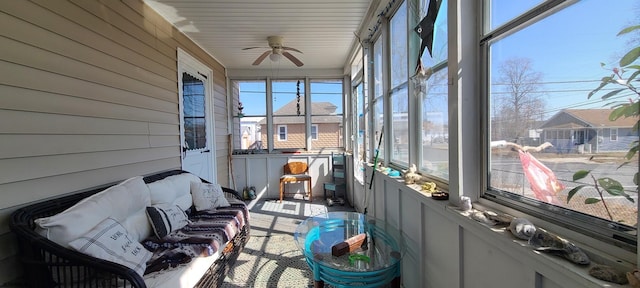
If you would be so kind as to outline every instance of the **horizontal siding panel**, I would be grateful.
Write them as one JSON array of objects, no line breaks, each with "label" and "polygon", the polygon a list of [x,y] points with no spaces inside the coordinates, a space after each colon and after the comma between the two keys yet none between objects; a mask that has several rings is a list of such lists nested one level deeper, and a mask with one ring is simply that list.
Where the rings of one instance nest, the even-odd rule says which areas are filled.
[{"label": "horizontal siding panel", "polygon": [[155,86],[97,67],[31,46],[4,37],[0,37],[0,59],[11,62],[48,71],[59,74],[100,84],[133,92],[169,101],[175,100],[176,92]]},{"label": "horizontal siding panel", "polygon": [[[224,75],[224,68],[220,67],[220,71],[215,70],[213,71],[214,77],[214,90],[218,90],[222,94],[226,94],[226,80],[223,75]],[[219,75],[221,76],[219,77],[215,77]]]},{"label": "horizontal siding panel", "polygon": [[149,143],[150,147],[167,147],[171,146],[176,147],[180,146],[180,137],[178,136],[149,136]]},{"label": "horizontal siding panel", "polygon": [[4,159],[0,160],[0,183],[8,183],[77,172],[124,165],[180,156],[180,151],[178,147],[164,147],[162,148],[153,148],[98,152],[35,157]]},{"label": "horizontal siding panel", "polygon": [[[34,25],[82,44],[143,68],[143,69],[154,72],[168,79],[174,79],[177,83],[176,65],[164,65],[146,57],[126,46],[115,43],[110,39],[101,35],[97,34],[62,17],[53,14],[49,11],[27,1],[11,0],[0,1],[0,10],[8,14],[19,18]],[[11,27],[19,31],[22,27]]]},{"label": "horizontal siding panel", "polygon": [[180,135],[179,126],[176,122],[176,124],[169,124],[153,123],[149,123],[149,133],[152,135]]},{"label": "horizontal siding panel", "polygon": [[146,109],[79,98],[57,94],[7,86],[0,86],[0,94],[4,94],[0,107],[9,110],[16,110],[71,115],[86,116],[139,121],[166,123],[177,123],[179,117],[175,114],[164,112],[154,111]]},{"label": "horizontal siding panel", "polygon": [[[142,17],[152,25],[155,27],[157,37],[161,39],[171,39],[174,41],[170,35],[172,35],[178,32],[173,25],[162,17],[154,10],[148,6],[142,1],[138,0],[121,0],[122,4],[128,7],[131,11],[135,11],[138,16]],[[110,0],[100,0],[106,2],[115,2]]]},{"label": "horizontal siding panel", "polygon": [[111,23],[105,22],[88,12],[73,4],[66,1],[31,0],[39,5],[62,16],[75,23],[109,39],[116,43],[129,48],[145,57],[149,58],[167,67],[171,67],[175,66],[175,59],[161,53],[157,50],[141,41],[129,35],[118,29]]},{"label": "horizontal siding panel", "polygon": [[[160,39],[156,31],[158,30],[156,26],[153,22],[148,19],[149,15],[143,15],[139,13],[135,9],[131,9],[131,7],[123,1],[101,0],[96,0],[102,5],[108,7],[116,13],[122,17],[129,20],[136,19],[130,23],[137,26],[141,29],[154,36],[156,41],[161,41],[166,39]],[[176,47],[176,45],[165,44],[171,47]],[[139,4],[144,5],[142,1],[140,1]]]},{"label": "horizontal siding panel", "polygon": [[82,153],[119,150],[126,149],[139,149],[159,146],[151,144],[153,136],[141,135],[2,135],[2,141],[0,141],[0,159],[24,157],[44,156],[60,154]]},{"label": "horizontal siding panel", "polygon": [[[0,110],[0,133],[19,134],[66,134],[70,135],[99,134],[103,135],[110,134],[135,135],[144,134],[148,134],[150,130],[148,123],[142,122],[123,120],[64,115],[33,112],[28,112],[5,110]],[[15,123],[21,123],[17,126]]]},{"label": "horizontal siding panel", "polygon": [[10,29],[0,30],[1,35],[7,38],[22,42],[73,59],[114,72],[122,74],[127,76],[167,90],[176,90],[176,83],[174,77],[166,78],[127,62],[90,47],[71,40],[60,35],[53,33],[14,17],[0,13],[0,25],[7,25],[10,27],[19,27],[19,29]]},{"label": "horizontal siding panel", "polygon": [[[0,69],[0,84],[50,92],[78,97],[82,98],[91,99],[137,107],[166,112],[174,112],[178,110],[177,97],[177,93],[173,102],[150,97],[115,88],[84,81],[69,77],[12,63],[0,61],[1,65],[7,69]],[[28,74],[31,77],[23,77]],[[33,80],[38,78],[38,82]]]},{"label": "horizontal siding panel", "polygon": [[0,202],[0,209],[4,209],[23,204],[28,204],[54,198],[74,192],[88,189],[94,187],[117,182],[139,175],[148,175],[157,172],[180,168],[180,161],[179,157],[173,157],[171,158],[161,159],[144,162],[139,162],[121,166],[108,167],[100,169],[79,171],[79,172],[67,174],[59,174],[48,177],[33,179],[5,184],[0,184],[0,197],[4,200]]},{"label": "horizontal siding panel", "polygon": [[21,206],[132,177],[181,167],[176,47],[180,47],[212,69],[214,125],[216,160],[219,183],[227,186],[229,176],[227,162],[227,121],[225,68],[195,43],[139,0],[78,0],[60,1],[38,0],[29,1],[3,0],[0,4],[0,28],[0,47],[0,128],[0,136],[4,141],[0,146],[0,173],[0,243],[5,249],[0,251],[0,285],[21,275],[19,262],[12,255],[15,245],[3,235],[9,233],[8,220],[11,212]]},{"label": "horizontal siding panel", "polygon": [[117,28],[122,32],[127,34],[153,48],[171,59],[175,59],[175,49],[170,47],[163,43],[157,41],[155,37],[155,33],[149,33],[129,21],[132,20],[137,21],[141,18],[136,18],[128,19],[115,12],[101,3],[83,0],[69,0],[71,2],[113,26]]}]

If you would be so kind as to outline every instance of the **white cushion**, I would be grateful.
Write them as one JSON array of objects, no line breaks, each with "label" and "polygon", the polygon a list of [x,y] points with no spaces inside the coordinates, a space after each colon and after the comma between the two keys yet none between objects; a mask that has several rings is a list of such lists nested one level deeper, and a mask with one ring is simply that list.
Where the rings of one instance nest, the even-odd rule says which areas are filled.
[{"label": "white cushion", "polygon": [[190,183],[193,181],[199,182],[201,178],[189,173],[182,173],[182,174],[170,176],[158,181],[153,182],[148,184],[151,196],[151,206],[162,205],[168,206],[177,205],[184,210],[187,210],[192,205],[192,201],[190,191]]},{"label": "white cushion", "polygon": [[98,258],[121,264],[134,270],[143,277],[146,267],[146,262],[151,258],[152,253],[144,248],[140,243],[131,238],[125,228],[113,218],[107,218],[100,223],[84,235],[77,239],[70,242],[70,246],[80,252]]},{"label": "white cushion", "polygon": [[200,279],[220,256],[221,250],[220,248],[214,255],[207,257],[198,257],[192,258],[191,262],[186,265],[180,265],[174,268],[151,273],[144,275],[144,280],[147,287],[160,288],[192,287],[195,287],[197,283]]},{"label": "white cushion", "polygon": [[141,242],[144,239],[150,236],[154,233],[150,223],[149,222],[145,209],[142,209],[137,212],[133,214],[129,217],[119,222],[122,224],[122,225],[128,232],[131,237],[137,241]]},{"label": "white cushion", "polygon": [[177,205],[174,205],[169,207],[162,207],[154,206],[146,208],[146,212],[150,223],[156,236],[161,239],[171,232],[181,228],[187,225],[189,221],[187,216],[183,210]]},{"label": "white cushion", "polygon": [[[84,199],[62,212],[53,216],[36,219],[36,232],[56,243],[68,248],[68,243],[85,234],[94,227],[108,217],[111,217],[120,222],[122,222],[130,216],[144,210],[145,207],[150,206],[150,197],[149,190],[140,175],[126,180],[121,183]],[[137,230],[131,234],[140,235],[149,234],[148,223],[136,222],[142,227],[137,227],[137,225],[131,225],[128,229]]]},{"label": "white cushion", "polygon": [[226,207],[231,206],[227,200],[224,195],[222,188],[219,184],[213,184],[198,182],[191,182],[191,192],[193,196],[193,203],[197,211],[212,209],[219,207]]}]

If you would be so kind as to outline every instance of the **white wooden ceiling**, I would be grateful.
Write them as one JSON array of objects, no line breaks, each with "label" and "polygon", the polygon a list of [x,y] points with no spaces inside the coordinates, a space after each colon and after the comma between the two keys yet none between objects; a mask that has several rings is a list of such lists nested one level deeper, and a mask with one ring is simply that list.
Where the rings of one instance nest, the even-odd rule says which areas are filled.
[{"label": "white wooden ceiling", "polygon": [[[380,1],[370,0],[229,0],[143,0],[150,6],[206,50],[228,69],[330,69],[343,68],[351,50],[357,41],[354,33],[359,32],[362,20],[366,17],[370,5]],[[258,66],[251,65],[258,56],[269,48],[242,51],[242,48],[258,46],[268,47],[267,36],[283,36],[283,45],[299,49],[303,54],[290,52],[303,62],[304,66],[299,68],[283,57],[277,64],[267,58]]]}]

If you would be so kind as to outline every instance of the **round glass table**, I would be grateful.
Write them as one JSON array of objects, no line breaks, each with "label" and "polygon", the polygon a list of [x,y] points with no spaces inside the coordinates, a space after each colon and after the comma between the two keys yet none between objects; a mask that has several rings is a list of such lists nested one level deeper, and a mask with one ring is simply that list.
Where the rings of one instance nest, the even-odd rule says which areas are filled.
[{"label": "round glass table", "polygon": [[401,279],[400,263],[405,250],[404,240],[401,233],[395,228],[382,221],[360,213],[352,212],[330,212],[308,218],[298,225],[294,234],[295,242],[303,252],[305,258],[313,273],[315,287],[323,287],[325,282],[335,287],[380,287],[385,286],[400,287]]}]

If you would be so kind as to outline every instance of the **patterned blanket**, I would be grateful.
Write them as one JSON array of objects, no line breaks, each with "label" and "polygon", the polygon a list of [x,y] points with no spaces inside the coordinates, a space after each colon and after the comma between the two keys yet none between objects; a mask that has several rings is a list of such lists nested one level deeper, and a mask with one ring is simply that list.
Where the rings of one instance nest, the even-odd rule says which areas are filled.
[{"label": "patterned blanket", "polygon": [[225,247],[227,242],[240,232],[249,219],[249,212],[244,202],[234,199],[229,201],[231,205],[230,207],[221,207],[212,210],[198,211],[191,211],[189,214],[190,223],[184,227],[170,233],[162,239],[152,236],[142,241],[143,246],[148,250],[153,252],[153,256],[147,263],[146,274],[176,267],[182,264],[189,263],[193,257],[207,257],[215,254],[221,247]]}]

